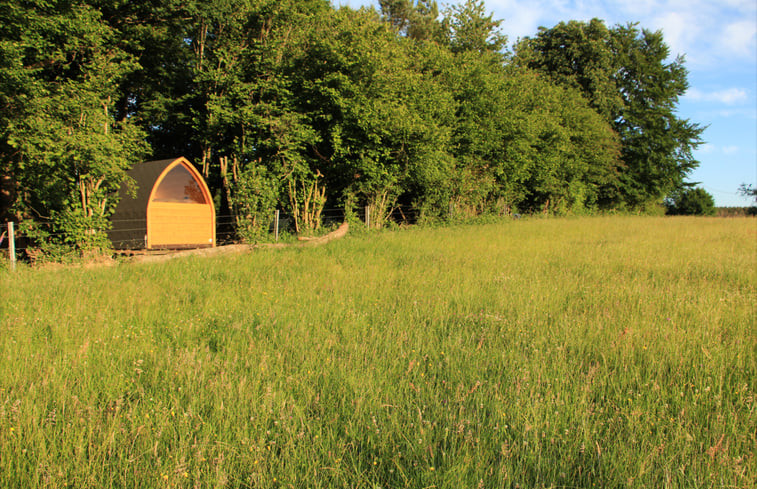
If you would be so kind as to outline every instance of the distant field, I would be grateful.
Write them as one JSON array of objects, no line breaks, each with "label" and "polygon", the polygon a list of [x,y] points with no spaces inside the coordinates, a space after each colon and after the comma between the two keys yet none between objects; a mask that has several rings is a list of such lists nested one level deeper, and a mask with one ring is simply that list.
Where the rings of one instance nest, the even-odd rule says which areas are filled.
[{"label": "distant field", "polygon": [[612,217],[514,221],[498,224],[364,234],[320,247],[262,251],[242,256],[177,260],[160,264],[126,265],[97,269],[0,271],[0,487],[195,487],[306,488],[692,487],[754,487],[757,483],[756,437],[757,347],[757,220],[749,219]]}]

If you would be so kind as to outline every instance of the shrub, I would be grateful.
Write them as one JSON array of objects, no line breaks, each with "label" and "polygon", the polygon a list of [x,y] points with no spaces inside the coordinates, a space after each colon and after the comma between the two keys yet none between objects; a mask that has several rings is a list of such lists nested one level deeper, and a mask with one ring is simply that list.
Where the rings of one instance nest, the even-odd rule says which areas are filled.
[{"label": "shrub", "polygon": [[698,187],[696,188],[683,188],[676,191],[666,198],[664,203],[667,215],[704,215],[711,216],[716,214],[714,197],[702,188]]}]

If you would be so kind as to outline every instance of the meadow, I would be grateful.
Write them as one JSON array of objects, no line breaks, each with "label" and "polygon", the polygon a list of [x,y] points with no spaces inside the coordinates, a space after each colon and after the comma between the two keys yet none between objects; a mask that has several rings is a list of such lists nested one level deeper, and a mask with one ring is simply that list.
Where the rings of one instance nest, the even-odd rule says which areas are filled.
[{"label": "meadow", "polygon": [[756,487],[757,392],[757,223],[754,219],[595,217],[591,218],[542,219],[357,234],[321,247],[260,250],[250,254],[98,268],[0,270],[0,487],[211,488],[548,488],[645,488]]}]

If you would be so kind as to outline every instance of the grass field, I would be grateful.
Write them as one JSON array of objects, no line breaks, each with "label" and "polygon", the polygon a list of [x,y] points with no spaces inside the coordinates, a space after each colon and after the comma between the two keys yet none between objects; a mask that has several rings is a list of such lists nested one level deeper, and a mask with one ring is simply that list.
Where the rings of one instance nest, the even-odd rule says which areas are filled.
[{"label": "grass field", "polygon": [[485,488],[582,487],[754,487],[757,483],[757,393],[757,219],[611,217],[518,221],[495,224],[363,234],[319,247],[262,251],[233,257],[181,259],[159,264],[125,264],[97,269],[0,271],[0,487],[159,487],[339,487]]}]

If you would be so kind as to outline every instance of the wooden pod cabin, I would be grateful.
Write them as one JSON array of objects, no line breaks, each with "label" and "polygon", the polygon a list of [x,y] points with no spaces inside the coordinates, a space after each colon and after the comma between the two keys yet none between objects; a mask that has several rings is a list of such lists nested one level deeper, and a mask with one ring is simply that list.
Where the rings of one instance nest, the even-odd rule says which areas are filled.
[{"label": "wooden pod cabin", "polygon": [[112,227],[108,234],[113,246],[118,249],[183,249],[215,246],[215,210],[210,192],[202,176],[186,158],[181,158],[140,163],[127,173],[137,184],[136,198],[129,195],[124,184],[119,193],[120,201],[111,219]]}]

